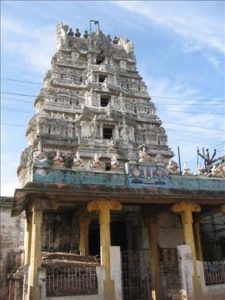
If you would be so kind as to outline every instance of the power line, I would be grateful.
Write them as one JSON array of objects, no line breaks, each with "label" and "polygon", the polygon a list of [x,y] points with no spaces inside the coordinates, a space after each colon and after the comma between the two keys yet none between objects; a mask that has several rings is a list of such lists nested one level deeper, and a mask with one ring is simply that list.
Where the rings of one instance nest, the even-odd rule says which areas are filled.
[{"label": "power line", "polygon": [[38,97],[34,95],[23,94],[11,92],[6,92],[4,91],[0,93],[3,93],[1,94],[15,95],[19,96],[32,97]]},{"label": "power line", "polygon": [[204,101],[225,101],[225,99],[200,99],[186,98],[187,99],[183,98],[171,97],[166,96],[162,96],[152,95],[151,97],[166,99],[172,99],[182,101],[201,101],[199,102]]},{"label": "power line", "polygon": [[[215,103],[214,102],[212,103],[189,103],[191,104],[187,103],[176,103],[160,102],[155,102],[154,100],[154,104],[157,105],[168,105],[177,106],[175,105],[182,106],[188,106],[186,105],[195,106],[206,106],[215,105]],[[216,104],[217,106],[221,106],[221,105],[225,107],[225,101],[224,103],[220,103]]]},{"label": "power line", "polygon": [[[224,130],[217,129],[213,128],[206,127],[196,126],[182,123],[170,122],[163,121],[163,123],[165,123],[175,125],[179,125],[183,126],[196,128],[210,130],[222,132],[224,132]],[[6,107],[2,107],[2,109],[8,111],[21,112],[31,114],[33,113],[25,111],[14,110],[10,108]]]},{"label": "power line", "polygon": [[1,77],[0,79],[2,80],[16,82],[25,83],[38,85],[42,85],[42,83],[34,82],[30,81],[20,80],[16,79],[8,78]]},{"label": "power line", "polygon": [[12,123],[8,123],[2,122],[1,125],[13,126],[18,127],[27,127],[25,125]]},{"label": "power line", "polygon": [[168,122],[164,121],[163,123],[178,125],[189,127],[197,128],[202,129],[217,131],[224,132],[224,130],[217,129],[206,127],[195,126],[187,124],[179,123],[172,122]]},{"label": "power line", "polygon": [[[10,123],[2,122],[1,125],[3,125],[15,127],[27,127],[24,125],[20,124]],[[200,140],[196,141],[192,140],[194,139],[186,139],[182,137],[179,137],[177,140],[178,141],[182,141],[180,140],[184,141],[188,141],[188,142],[190,141],[195,144],[197,145],[199,141]],[[169,137],[169,141],[170,140],[176,141],[176,139],[175,140],[171,137]]]},{"label": "power line", "polygon": [[[220,146],[221,148],[222,144],[224,144],[225,143],[225,141],[223,141],[209,148],[209,150],[214,148],[214,147],[217,147]],[[220,145],[221,145],[221,146]]]},{"label": "power line", "polygon": [[[181,111],[173,110],[169,109],[171,110],[158,109],[158,111],[177,112],[182,112],[190,114],[192,113],[195,114],[205,114],[203,113],[207,114],[222,115],[224,115],[224,113],[219,113],[204,111],[199,112],[191,111]],[[31,104],[34,102],[27,100],[18,99],[16,98],[4,97],[3,99],[14,101],[20,102],[31,103]]]},{"label": "power line", "polygon": [[[166,99],[170,99],[182,101],[201,101],[199,102],[207,101],[211,101],[215,102],[225,101],[225,99],[202,99],[184,98],[172,97],[157,95],[151,95],[151,97]],[[17,82],[32,84],[42,85],[44,83],[30,81],[24,80],[22,80],[10,78],[1,77],[0,79],[3,80]]]},{"label": "power line", "polygon": [[24,102],[28,103],[33,104],[32,100],[26,100],[15,98],[8,97],[6,96],[7,97],[3,96],[5,97],[1,100],[6,100],[4,99],[8,100],[20,102]]},{"label": "power line", "polygon": [[186,111],[168,110],[161,109],[157,111],[175,112],[179,112],[191,114],[191,113],[196,114],[196,113],[199,114],[208,114],[221,115],[225,115],[224,113],[218,113],[204,111],[206,112],[203,111],[201,112],[190,111]]},{"label": "power line", "polygon": [[9,95],[23,96],[26,97],[38,97],[34,95],[22,94],[18,93],[6,92],[1,92],[2,94]]},{"label": "power line", "polygon": [[6,111],[19,112],[24,113],[31,114],[33,113],[25,111],[19,110],[17,110],[6,107],[1,107],[2,110]]}]

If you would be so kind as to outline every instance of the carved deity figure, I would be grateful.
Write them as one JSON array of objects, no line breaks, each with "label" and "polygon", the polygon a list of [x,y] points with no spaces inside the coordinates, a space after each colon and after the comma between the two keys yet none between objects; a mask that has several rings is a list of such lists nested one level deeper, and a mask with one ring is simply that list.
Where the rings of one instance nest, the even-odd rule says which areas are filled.
[{"label": "carved deity figure", "polygon": [[98,137],[98,130],[99,132],[97,121],[97,115],[95,115],[91,122],[90,127],[90,135],[89,133],[88,137],[93,138],[94,138]]},{"label": "carved deity figure", "polygon": [[128,155],[129,164],[130,163],[136,163],[137,159],[137,155],[135,151],[131,150],[129,150]]},{"label": "carved deity figure", "polygon": [[164,165],[164,161],[162,156],[159,152],[159,154],[157,154],[155,160],[156,164],[159,164]]},{"label": "carved deity figure", "polygon": [[67,44],[67,32],[69,28],[69,26],[68,25],[64,25],[61,23],[59,24],[58,24],[56,28],[57,34],[57,50],[59,50],[62,46],[66,46]]},{"label": "carved deity figure", "polygon": [[204,174],[204,166],[203,168],[200,162],[197,167],[197,175],[199,176]]},{"label": "carved deity figure", "polygon": [[81,122],[81,116],[76,115],[75,124],[76,131],[76,135],[78,139],[78,143],[80,143],[81,139],[81,127],[82,129]]},{"label": "carved deity figure", "polygon": [[111,159],[111,169],[114,170],[118,170],[120,167],[120,165],[117,159],[117,158],[116,154],[112,154]]},{"label": "carved deity figure", "polygon": [[74,167],[83,167],[84,165],[83,161],[80,157],[80,155],[79,151],[76,151],[76,152],[73,164]]},{"label": "carved deity figure", "polygon": [[174,161],[171,159],[170,158],[168,165],[167,164],[167,169],[169,172],[169,174],[178,174],[180,173],[178,168],[178,164]]},{"label": "carved deity figure", "polygon": [[60,167],[64,167],[64,164],[63,159],[60,154],[60,152],[58,149],[57,152],[54,158],[53,159],[53,165],[56,166]]},{"label": "carved deity figure", "polygon": [[218,169],[220,173],[220,177],[225,178],[225,161],[224,160],[218,165]]},{"label": "carved deity figure", "polygon": [[121,127],[123,128],[120,130],[120,135],[122,139],[126,142],[129,142],[129,128],[124,119]]},{"label": "carved deity figure", "polygon": [[221,178],[225,178],[225,162],[222,161],[222,162],[217,165],[213,165],[212,169],[211,170],[211,176],[214,177]]},{"label": "carved deity figure", "polygon": [[46,155],[42,148],[41,142],[38,143],[38,147],[37,152],[36,150],[33,154],[33,162],[37,163],[40,162],[46,162],[48,160]]},{"label": "carved deity figure", "polygon": [[143,146],[139,151],[139,162],[149,162],[150,160],[150,156],[148,154],[145,146]]},{"label": "carved deity figure", "polygon": [[183,171],[182,175],[187,176],[191,176],[192,174],[192,173],[189,167],[187,162],[186,161],[183,168]]},{"label": "carved deity figure", "polygon": [[108,152],[109,150],[109,152],[114,150],[115,149],[114,145],[114,141],[111,139],[109,140],[107,140]]},{"label": "carved deity figure", "polygon": [[212,169],[211,170],[212,177],[220,177],[220,173],[217,167],[215,166],[217,165],[213,165]]},{"label": "carved deity figure", "polygon": [[91,167],[93,168],[100,169],[102,166],[102,164],[100,160],[101,155],[99,153],[95,153],[94,156],[94,158],[91,163]]}]

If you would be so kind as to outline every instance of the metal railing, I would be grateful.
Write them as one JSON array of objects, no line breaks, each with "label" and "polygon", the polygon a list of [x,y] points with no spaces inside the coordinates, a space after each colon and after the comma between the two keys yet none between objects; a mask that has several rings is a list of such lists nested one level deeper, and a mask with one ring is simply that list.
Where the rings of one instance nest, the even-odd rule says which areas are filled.
[{"label": "metal railing", "polygon": [[225,261],[215,261],[213,262],[203,262],[204,274],[205,280],[205,284],[208,285],[222,284],[225,283]]},{"label": "metal railing", "polygon": [[150,253],[149,249],[145,249],[141,250],[135,250],[123,251],[121,252],[122,256],[122,264],[123,284],[123,288],[124,300],[145,300],[150,299],[151,289],[151,281],[150,258]]},{"label": "metal railing", "polygon": [[97,276],[96,271],[96,267],[74,267],[68,268],[58,267],[56,268],[47,268],[46,279],[46,290],[47,296],[68,296],[83,295],[98,294]]}]

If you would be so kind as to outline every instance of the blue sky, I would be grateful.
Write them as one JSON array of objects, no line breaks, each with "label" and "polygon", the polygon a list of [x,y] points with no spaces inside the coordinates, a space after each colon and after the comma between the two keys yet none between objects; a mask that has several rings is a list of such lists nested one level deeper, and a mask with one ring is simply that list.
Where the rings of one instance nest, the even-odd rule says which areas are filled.
[{"label": "blue sky", "polygon": [[[89,28],[89,19],[96,19],[100,21],[101,30],[106,34],[122,36],[134,42],[138,70],[146,83],[153,102],[156,104],[158,117],[159,115],[167,132],[169,145],[176,154],[178,145],[180,146],[182,165],[187,161],[193,172],[196,172],[196,148],[208,147],[212,152],[214,147],[218,149],[218,156],[224,154],[225,150],[225,39],[225,6],[223,1],[102,1],[1,1],[1,77],[37,83],[42,83],[46,72],[50,67],[51,56],[55,53],[56,41],[55,24],[62,22],[74,28],[79,27],[81,32]],[[25,134],[28,122],[34,113],[33,102],[36,97],[16,96],[4,92],[38,95],[41,85],[24,83],[2,79],[1,84],[1,196],[14,195],[14,189],[19,186],[16,175],[16,171],[22,150],[27,146]]]}]

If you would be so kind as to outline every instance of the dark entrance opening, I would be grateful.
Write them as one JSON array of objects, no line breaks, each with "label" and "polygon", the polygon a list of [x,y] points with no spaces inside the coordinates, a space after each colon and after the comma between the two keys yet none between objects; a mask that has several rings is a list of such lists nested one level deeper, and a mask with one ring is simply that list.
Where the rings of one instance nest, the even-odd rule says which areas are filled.
[{"label": "dark entrance opening", "polygon": [[107,77],[107,75],[103,74],[99,74],[99,82],[102,83],[104,82]]},{"label": "dark entrance opening", "polygon": [[111,139],[112,137],[112,128],[107,128],[103,127],[103,139]]},{"label": "dark entrance opening", "polygon": [[96,64],[99,65],[104,62],[105,58],[104,52],[102,50],[101,53],[97,55],[96,60]]},{"label": "dark entrance opening", "polygon": [[107,107],[109,103],[110,97],[111,96],[101,95],[100,102],[101,107]]},{"label": "dark entrance opening", "polygon": [[108,171],[112,170],[111,169],[111,163],[109,162],[107,162],[105,166],[105,170]]},{"label": "dark entrance opening", "polygon": [[124,221],[116,221],[111,223],[111,245],[114,246],[120,246],[121,251],[123,251],[127,250],[127,241],[126,226],[126,222]]},{"label": "dark entrance opening", "polygon": [[97,221],[92,221],[89,227],[89,254],[92,255],[100,255],[100,229],[99,222]]}]

